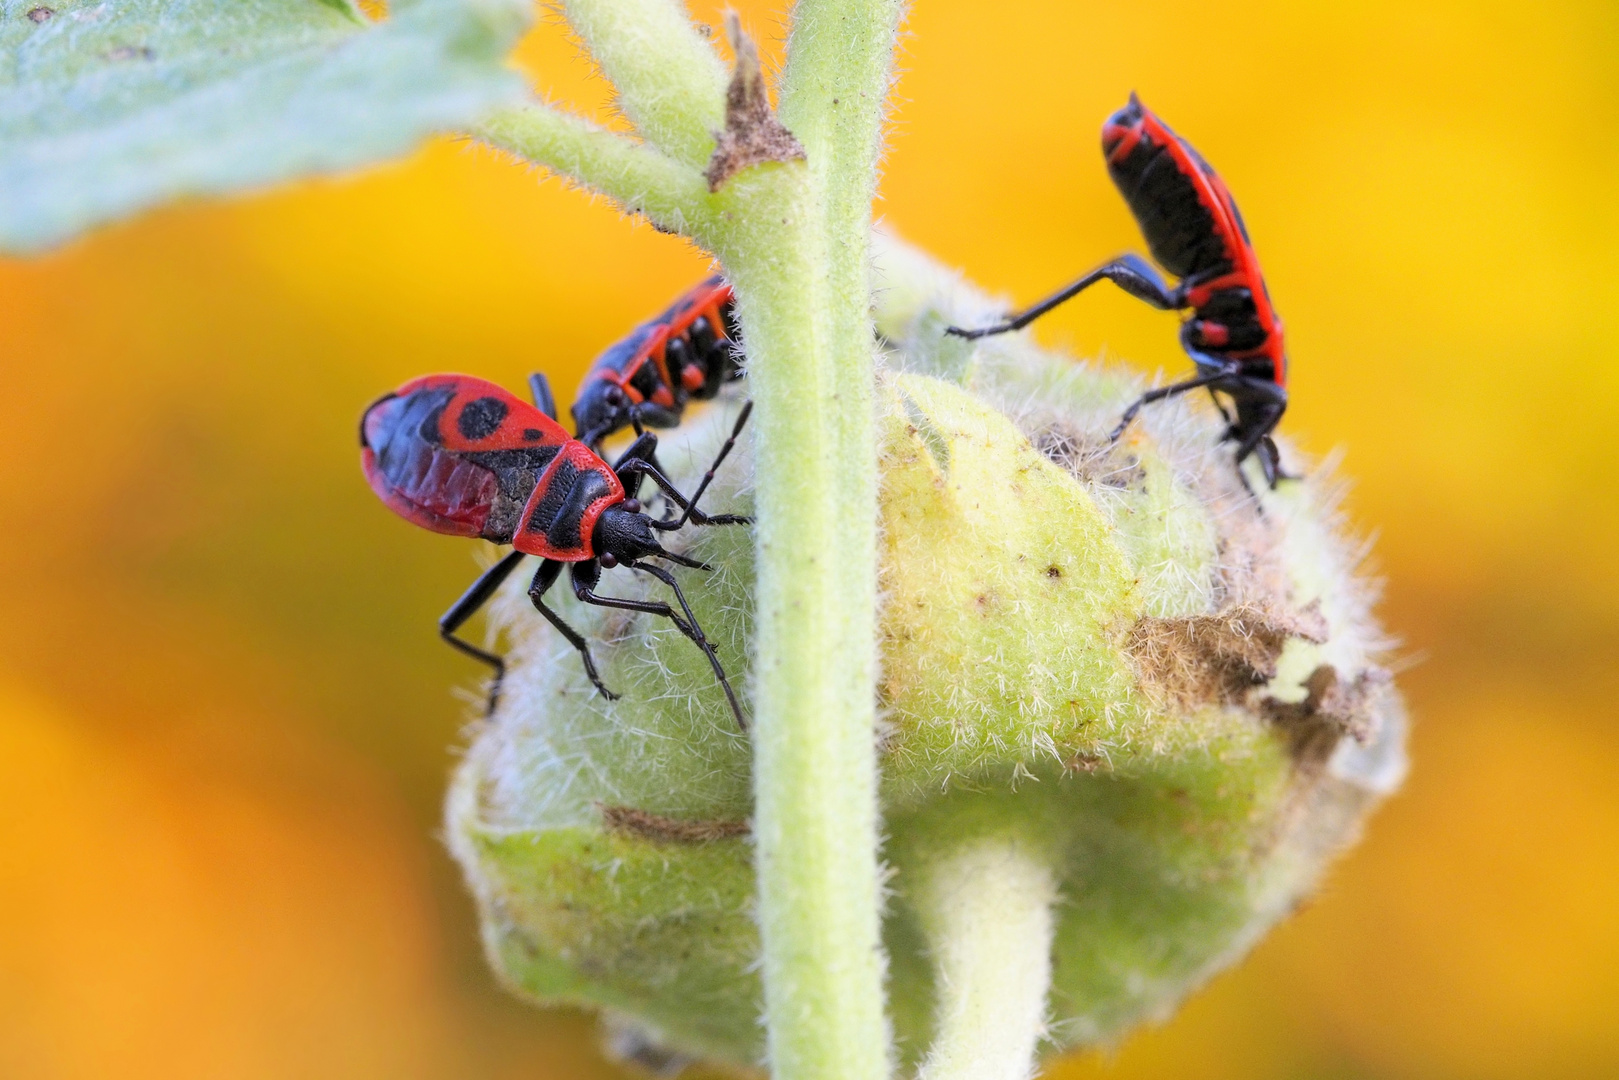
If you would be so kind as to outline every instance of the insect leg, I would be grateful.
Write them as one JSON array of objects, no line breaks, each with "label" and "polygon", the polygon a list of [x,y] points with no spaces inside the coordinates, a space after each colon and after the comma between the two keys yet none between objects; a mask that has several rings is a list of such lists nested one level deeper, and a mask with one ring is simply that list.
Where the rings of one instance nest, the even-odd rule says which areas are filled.
[{"label": "insect leg", "polygon": [[696,504],[711,482],[717,470],[731,451],[751,413],[752,405],[751,400],[744,405],[730,435],[717,454],[715,459],[692,497],[688,500],[663,473],[650,461],[643,459],[624,462],[624,474],[640,474],[652,479],[666,495],[685,512],[679,520],[653,522],[655,528],[670,531],[680,528],[689,520],[701,525],[751,524],[753,519],[746,515],[725,514],[707,515],[696,508]]},{"label": "insect leg", "polygon": [[1126,254],[1093,270],[1064,288],[1000,323],[973,331],[951,325],[945,333],[971,340],[987,336],[1018,330],[1101,280],[1110,280],[1131,295],[1161,310],[1173,310],[1186,306],[1180,289],[1171,289],[1156,269],[1138,255]]},{"label": "insect leg", "polygon": [[627,463],[634,460],[651,461],[655,453],[658,440],[656,434],[643,430],[638,437],[618,458],[613,465],[615,472]]},{"label": "insect leg", "polygon": [[1281,465],[1279,451],[1272,436],[1267,434],[1261,441],[1258,449],[1265,456],[1264,460],[1268,463],[1267,476],[1272,477],[1272,487],[1282,480],[1302,480],[1304,475],[1286,472]]},{"label": "insect leg", "polygon": [[1201,375],[1193,379],[1150,390],[1143,394],[1126,410],[1118,424],[1108,437],[1110,442],[1116,441],[1122,434],[1144,405],[1202,387],[1209,387],[1213,389],[1224,389],[1222,383],[1231,377],[1230,370],[1222,370],[1211,374]]},{"label": "insect leg", "polygon": [[598,691],[609,700],[616,700],[618,695],[607,689],[601,680],[585,639],[564,620],[559,613],[547,606],[543,601],[543,595],[556,581],[564,564],[560,561],[547,559],[543,561],[531,584],[529,595],[534,606],[564,637],[580,653],[587,676]]},{"label": "insect leg", "polygon": [[1268,485],[1274,489],[1281,479],[1296,479],[1281,471],[1279,457],[1271,435],[1286,409],[1287,395],[1285,390],[1268,379],[1241,377],[1221,387],[1237,404],[1238,418],[1232,434],[1239,441],[1234,456],[1240,472],[1241,462],[1258,449],[1260,462]]},{"label": "insect leg", "polygon": [[650,463],[641,461],[629,462],[623,475],[641,475],[650,478],[671,501],[685,512],[680,519],[653,520],[652,527],[664,531],[673,531],[678,529],[688,520],[700,526],[715,525],[752,524],[754,519],[748,515],[728,514],[706,514],[699,510],[678,490],[670,479]]},{"label": "insect leg", "polygon": [[[658,439],[655,433],[647,431],[637,423],[638,438],[617,458],[612,467],[618,474],[629,498],[639,498],[640,479],[654,471],[662,474],[662,468],[656,456]],[[624,470],[623,466],[633,461],[643,462],[649,468]],[[672,508],[666,508],[664,518],[672,518]]]},{"label": "insect leg", "polygon": [[439,620],[440,635],[445,642],[464,654],[491,666],[494,670],[494,676],[487,699],[486,715],[492,715],[498,703],[505,667],[503,658],[455,636],[455,632],[482,607],[522,560],[525,553],[513,551],[483,573]]},{"label": "insect leg", "polygon": [[[706,654],[713,671],[725,694],[739,727],[743,732],[747,732],[747,724],[734,691],[718,658],[714,645],[707,639],[681,590],[673,576],[661,568],[644,564],[636,564],[631,568],[653,575],[670,587],[686,616],[690,629],[682,631]],[[676,619],[676,625],[680,626],[680,620]]]},{"label": "insect leg", "polygon": [[534,403],[543,413],[553,420],[557,420],[557,410],[555,400],[547,378],[543,372],[536,372],[530,375],[529,381],[531,393]]},{"label": "insect leg", "polygon": [[594,591],[599,581],[599,565],[592,562],[575,563],[571,576],[571,583],[577,598],[583,602],[595,606],[646,613],[670,619],[682,634],[696,640],[700,633],[663,601],[648,601],[602,595]]},{"label": "insect leg", "polygon": [[[751,414],[754,403],[750,400],[745,402],[731,433],[721,448],[690,499],[690,503],[680,521],[681,526],[697,512],[696,506],[715,476],[718,469],[733,448]],[[722,515],[725,517],[738,519],[735,523],[744,523],[751,522],[751,518],[741,517],[734,515]],[[717,523],[717,518],[709,516],[708,523]]]}]

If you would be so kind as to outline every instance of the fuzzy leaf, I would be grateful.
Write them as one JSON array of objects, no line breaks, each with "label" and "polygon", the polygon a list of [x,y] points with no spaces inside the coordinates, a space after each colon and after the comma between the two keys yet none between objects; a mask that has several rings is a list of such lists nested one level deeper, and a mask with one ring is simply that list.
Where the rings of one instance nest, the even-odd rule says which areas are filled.
[{"label": "fuzzy leaf", "polygon": [[0,249],[40,250],[90,227],[177,197],[237,191],[307,174],[332,172],[400,155],[429,133],[467,126],[494,105],[520,97],[524,83],[503,61],[529,17],[526,0],[396,0],[389,18],[372,24],[340,0],[0,0]]}]

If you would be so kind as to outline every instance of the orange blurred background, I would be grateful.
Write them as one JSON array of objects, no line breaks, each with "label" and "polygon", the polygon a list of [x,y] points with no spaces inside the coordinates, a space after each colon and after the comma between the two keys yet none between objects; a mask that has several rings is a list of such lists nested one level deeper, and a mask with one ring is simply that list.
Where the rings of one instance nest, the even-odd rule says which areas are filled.
[{"label": "orange blurred background", "polygon": [[[9,1077],[611,1077],[584,1017],[529,1008],[502,994],[481,960],[472,908],[436,835],[440,800],[477,670],[437,642],[432,622],[476,571],[470,546],[406,527],[374,501],[357,471],[355,417],[372,396],[429,369],[473,370],[515,386],[538,366],[564,391],[598,350],[704,272],[701,253],[482,149],[444,142],[361,176],[147,215],[38,260],[0,262],[0,954],[0,1074]],[[1058,1077],[1274,1078],[1619,1076],[1619,544],[1619,355],[1611,319],[1619,307],[1619,9],[1610,3],[1021,3],[927,0],[911,13],[879,213],[891,227],[1015,300],[1029,300],[1140,239],[1101,165],[1097,128],[1132,88],[1201,149],[1238,194],[1290,333],[1294,402],[1284,430],[1313,453],[1346,448],[1353,520],[1377,534],[1387,621],[1421,663],[1402,677],[1415,717],[1412,778],[1309,907],[1165,1026],[1053,1070]],[[1185,369],[1170,317],[1097,289],[1043,323],[1043,339],[1173,372]],[[534,32],[519,58],[556,99],[602,116],[608,94],[553,22]],[[781,22],[773,4],[743,3],[744,17],[780,59]]]}]

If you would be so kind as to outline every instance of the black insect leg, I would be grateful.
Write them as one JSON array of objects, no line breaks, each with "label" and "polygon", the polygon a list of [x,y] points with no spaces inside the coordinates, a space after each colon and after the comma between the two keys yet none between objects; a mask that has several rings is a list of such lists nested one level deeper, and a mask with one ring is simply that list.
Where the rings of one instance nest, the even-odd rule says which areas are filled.
[{"label": "black insect leg", "polygon": [[[1234,459],[1240,471],[1241,463],[1258,448],[1260,452],[1258,456],[1267,485],[1273,490],[1283,478],[1279,470],[1279,455],[1272,457],[1275,452],[1274,443],[1269,441],[1269,436],[1262,427],[1260,430],[1246,432],[1236,448]],[[1278,408],[1266,422],[1272,429],[1281,416]]]},{"label": "black insect leg", "polygon": [[1231,369],[1223,369],[1212,373],[1200,375],[1196,378],[1147,391],[1130,405],[1109,437],[1110,442],[1117,440],[1133,420],[1143,406],[1173,396],[1203,387],[1213,390],[1224,389],[1223,383],[1232,377]]},{"label": "black insect leg", "polygon": [[[638,437],[616,460],[612,466],[626,492],[627,498],[639,498],[640,481],[647,473],[638,469],[628,471],[623,467],[631,461],[640,461],[661,472],[656,456],[658,439],[655,433],[646,431],[637,424]],[[666,513],[665,517],[672,517],[672,513]]]},{"label": "black insect leg", "polygon": [[680,493],[671,480],[648,462],[630,462],[626,471],[630,475],[639,474],[651,479],[668,498],[685,512],[680,519],[670,519],[652,522],[653,527],[665,531],[673,531],[682,527],[688,520],[700,526],[717,525],[750,524],[755,520],[749,515],[728,514],[707,514],[697,509],[693,503]]},{"label": "black insect leg", "polygon": [[626,422],[638,437],[644,437],[647,433],[639,405],[633,405],[624,411],[622,420],[607,424],[600,424],[592,429],[576,431],[575,438],[584,443],[591,451],[599,456],[605,457],[602,446],[604,440],[621,429]]},{"label": "black insect leg", "polygon": [[945,332],[971,340],[987,336],[1018,330],[1101,280],[1110,280],[1128,293],[1161,310],[1173,310],[1186,306],[1182,290],[1170,288],[1156,269],[1138,255],[1126,254],[1093,270],[1066,287],[998,324],[975,330],[951,326]]},{"label": "black insect leg", "polygon": [[725,692],[739,726],[745,731],[746,724],[734,693],[719,663],[712,644],[707,640],[672,576],[660,568],[637,564],[625,564],[659,578],[672,588],[686,616],[682,618],[665,602],[604,596],[594,591],[599,581],[600,567],[595,561],[574,564],[571,580],[576,597],[583,602],[591,605],[638,612],[668,618],[683,635],[698,645],[708,657]]},{"label": "black insect leg", "polygon": [[[718,469],[733,448],[751,414],[754,403],[750,400],[745,402],[731,433],[717,454],[715,459],[695,490],[677,528],[683,525],[697,513],[696,506],[715,476]],[[715,517],[709,517],[708,523],[719,523]],[[750,522],[752,518],[741,518],[738,523]],[[737,515],[721,515],[730,518],[737,518]]]},{"label": "black insect leg", "polygon": [[1287,392],[1268,379],[1237,376],[1217,388],[1232,398],[1237,408],[1237,419],[1230,429],[1229,437],[1237,441],[1234,457],[1240,476],[1242,462],[1257,450],[1262,469],[1268,486],[1274,489],[1282,478],[1293,478],[1281,472],[1279,457],[1271,436],[1287,407]]},{"label": "black insect leg", "polygon": [[634,460],[651,461],[654,457],[657,444],[657,436],[653,433],[642,430],[638,437],[617,459],[613,465],[615,471],[619,470],[628,462]]},{"label": "black insect leg", "polygon": [[487,697],[486,716],[493,714],[498,703],[505,669],[503,658],[456,637],[455,632],[482,607],[522,560],[525,556],[522,552],[512,551],[483,573],[439,620],[439,630],[444,641],[464,654],[491,666],[495,674]]},{"label": "black insect leg", "polygon": [[599,564],[592,562],[574,564],[571,580],[576,597],[583,602],[597,606],[638,612],[668,618],[683,635],[699,646],[708,658],[726,694],[739,726],[745,731],[746,725],[739,704],[719,662],[713,646],[703,633],[683,594],[671,574],[657,567],[643,564],[623,564],[658,578],[670,586],[686,615],[684,619],[666,603],[605,596],[594,591],[601,577]]},{"label": "black insect leg", "polygon": [[1284,470],[1281,464],[1279,451],[1272,435],[1267,435],[1260,442],[1258,451],[1265,456],[1263,460],[1267,464],[1266,475],[1274,478],[1271,481],[1273,489],[1278,482],[1285,480],[1297,481],[1303,479],[1302,474],[1289,473]]},{"label": "black insect leg", "polygon": [[[1302,475],[1287,472],[1282,468],[1279,451],[1271,434],[1264,434],[1250,452],[1260,461],[1261,469],[1269,487],[1274,490],[1282,480],[1302,480]],[[1276,422],[1272,421],[1270,426],[1274,428]]]},{"label": "black insect leg", "polygon": [[740,729],[746,733],[747,725],[735,693],[718,658],[714,645],[707,639],[681,590],[673,576],[661,568],[640,563],[631,565],[633,569],[653,575],[670,587],[685,614],[690,626],[690,631],[683,630],[689,638],[700,647],[709,660],[712,669],[726,696]]},{"label": "black insect leg", "polygon": [[654,463],[644,458],[625,461],[618,471],[623,483],[628,476],[644,475],[652,480],[685,514],[677,521],[654,521],[654,527],[668,531],[680,528],[689,520],[699,525],[751,524],[753,519],[746,515],[725,514],[707,515],[697,509],[696,505],[720,466],[733,448],[751,413],[752,401],[745,403],[731,434],[723,445],[692,498],[687,499]]},{"label": "black insect leg", "polygon": [[[580,653],[587,676],[598,691],[609,700],[616,700],[618,695],[607,689],[601,680],[585,639],[564,620],[559,613],[547,606],[543,600],[543,595],[555,583],[565,563],[548,559],[543,561],[531,584],[529,595],[534,606],[564,637]],[[577,575],[579,566],[596,566],[594,562],[573,565]]]},{"label": "black insect leg", "polygon": [[[646,431],[637,424],[638,438],[613,462],[613,468],[625,490],[627,498],[638,499],[642,480],[646,474],[638,469],[624,469],[625,465],[632,461],[641,461],[655,469],[659,468],[656,456],[657,438],[656,434]],[[663,516],[666,521],[672,519],[676,507],[670,505],[665,507]]]},{"label": "black insect leg", "polygon": [[[1203,352],[1194,341],[1195,330],[1191,321],[1182,324],[1179,336],[1182,346],[1193,359],[1200,374],[1206,374],[1216,371],[1227,371],[1235,375],[1239,369],[1234,362]],[[1207,388],[1211,400],[1229,430],[1237,421],[1218,395],[1217,386],[1211,385]]]},{"label": "black insect leg", "polygon": [[557,420],[557,411],[555,399],[546,376],[541,371],[531,374],[529,381],[532,399],[537,408],[552,420]]},{"label": "black insect leg", "polygon": [[666,603],[605,596],[594,591],[600,579],[600,564],[591,561],[573,564],[571,583],[576,597],[583,602],[596,606],[646,613],[670,619],[682,634],[695,640],[699,633]]}]

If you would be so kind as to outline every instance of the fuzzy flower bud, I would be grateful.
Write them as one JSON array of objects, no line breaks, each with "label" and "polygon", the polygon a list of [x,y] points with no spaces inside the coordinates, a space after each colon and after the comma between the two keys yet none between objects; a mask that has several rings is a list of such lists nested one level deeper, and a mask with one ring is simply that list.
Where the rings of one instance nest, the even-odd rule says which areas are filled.
[{"label": "fuzzy flower bud", "polygon": [[[885,916],[890,1008],[900,1056],[929,1077],[988,1075],[974,1062],[1027,1060],[1041,1034],[1056,1048],[1112,1040],[1140,1021],[1165,1017],[1190,990],[1236,959],[1309,892],[1329,859],[1352,841],[1366,812],[1403,776],[1404,721],[1399,699],[1378,660],[1385,647],[1324,467],[1253,499],[1240,484],[1214,408],[1189,396],[1149,406],[1116,445],[1106,436],[1140,387],[1133,378],[1039,350],[1020,334],[970,343],[942,335],[946,324],[988,322],[990,304],[921,256],[891,241],[882,245],[878,326],[892,353],[878,389],[881,535],[882,793],[891,894]],[[502,712],[477,732],[450,794],[447,831],[479,901],[490,958],[511,986],[536,1000],[599,1006],[651,1033],[649,1045],[746,1065],[762,1050],[751,846],[749,752],[703,655],[662,619],[556,601],[590,641],[615,703],[594,693],[573,650],[534,613],[519,583],[496,603],[495,618],[513,644]],[[748,684],[752,542],[746,528],[685,529],[673,546],[717,569],[677,572],[703,627],[739,688]],[[661,461],[689,491],[730,428],[735,398],[693,416],[658,447]],[[749,510],[746,439],[704,500],[709,510]],[[629,570],[613,570],[602,587],[621,596],[660,595],[663,586]]]}]

